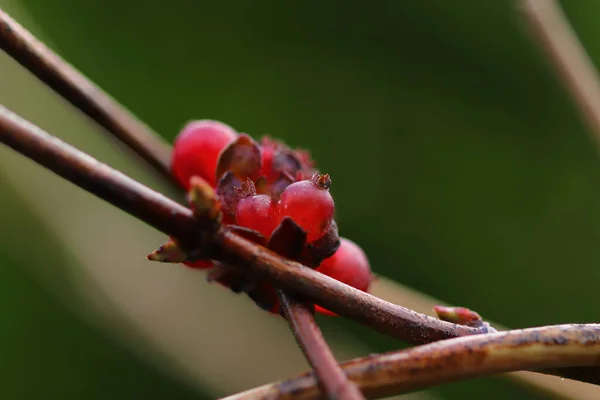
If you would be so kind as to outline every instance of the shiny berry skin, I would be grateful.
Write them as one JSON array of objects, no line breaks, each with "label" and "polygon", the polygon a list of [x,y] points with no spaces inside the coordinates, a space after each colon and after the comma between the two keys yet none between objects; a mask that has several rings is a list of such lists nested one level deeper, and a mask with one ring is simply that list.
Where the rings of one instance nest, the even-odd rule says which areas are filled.
[{"label": "shiny berry skin", "polygon": [[238,202],[236,210],[236,221],[238,225],[257,231],[268,239],[273,231],[278,226],[277,211],[276,206],[270,196],[264,194],[260,194],[243,198]]},{"label": "shiny berry skin", "polygon": [[320,176],[316,175],[310,180],[305,180],[293,183],[286,188],[281,195],[278,205],[278,217],[280,220],[287,216],[293,219],[307,234],[307,242],[311,242],[318,239],[324,235],[330,227],[334,214],[334,201],[328,189],[330,181],[328,175]]},{"label": "shiny berry skin", "polygon": [[179,134],[175,140],[172,155],[171,165],[172,173],[180,184],[187,190],[189,189],[189,181],[192,176],[196,175],[206,179],[214,188],[216,185],[216,168],[219,155],[222,150],[232,141],[237,137],[236,131],[228,125],[217,121],[209,120],[197,120],[187,124]]},{"label": "shiny berry skin", "polygon": [[[367,257],[361,248],[353,242],[345,238],[340,238],[341,245],[333,256],[324,260],[316,270],[330,277],[362,291],[367,292],[372,281],[373,277]],[[333,313],[315,304],[315,311],[328,315],[337,315]]]}]

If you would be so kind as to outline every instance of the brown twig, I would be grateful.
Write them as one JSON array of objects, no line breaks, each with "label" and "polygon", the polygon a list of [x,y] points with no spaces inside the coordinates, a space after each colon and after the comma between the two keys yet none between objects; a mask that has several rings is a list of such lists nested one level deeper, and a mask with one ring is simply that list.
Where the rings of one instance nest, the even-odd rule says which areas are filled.
[{"label": "brown twig", "polygon": [[185,237],[193,237],[197,231],[191,211],[166,197],[102,163],[92,157],[53,137],[38,127],[21,118],[4,107],[0,105],[0,141],[62,177],[167,234]]},{"label": "brown twig", "polygon": [[[600,366],[600,324],[588,325],[562,325],[511,331],[446,340],[406,350],[356,359],[341,364],[347,376],[354,382],[369,399],[394,395],[425,388],[444,383],[521,369],[536,369],[550,367],[558,368],[574,366]],[[221,400],[257,400],[261,399],[298,400],[322,399],[322,394],[312,373],[306,373],[298,377],[267,385],[227,397]],[[594,379],[598,382],[600,377],[596,375]]]},{"label": "brown twig", "polygon": [[548,60],[555,68],[559,77],[577,105],[584,120],[587,124],[597,145],[600,146],[600,79],[592,61],[577,37],[557,2],[553,0],[523,0],[521,6],[529,26],[548,56]]},{"label": "brown twig", "polygon": [[49,49],[0,8],[0,48],[68,101],[122,141],[164,176],[169,176],[170,154],[167,143],[159,136],[154,134],[150,128],[122,107],[112,98],[70,65]]},{"label": "brown twig", "polygon": [[307,304],[301,302],[293,296],[286,295],[283,291],[277,290],[283,311],[298,344],[302,349],[316,376],[323,386],[330,399],[338,399],[359,400],[365,399],[354,383],[350,382],[338,364],[317,325],[312,312]]}]

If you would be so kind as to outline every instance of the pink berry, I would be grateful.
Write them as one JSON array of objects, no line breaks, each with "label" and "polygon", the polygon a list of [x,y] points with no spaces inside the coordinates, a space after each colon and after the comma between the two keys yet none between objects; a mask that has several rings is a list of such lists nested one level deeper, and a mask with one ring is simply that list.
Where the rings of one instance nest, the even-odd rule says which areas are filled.
[{"label": "pink berry", "polygon": [[[316,270],[330,277],[362,291],[367,292],[372,281],[373,277],[367,257],[361,248],[353,242],[345,238],[340,238],[341,245],[333,256],[323,261]],[[315,304],[315,311],[328,315],[337,315],[333,313]]]},{"label": "pink berry", "polygon": [[324,175],[320,176],[315,174],[311,180],[305,180],[293,183],[286,188],[281,195],[278,205],[278,216],[279,220],[287,216],[293,219],[307,234],[307,241],[311,242],[320,238],[326,233],[331,224],[334,214],[334,201],[328,189],[330,184],[330,180],[328,175]]},{"label": "pink berry", "polygon": [[172,155],[172,161],[171,165],[172,171],[178,182],[187,190],[189,189],[189,181],[192,176],[196,175],[206,179],[214,188],[216,185],[216,170],[219,154],[229,143],[237,137],[236,131],[228,125],[217,121],[209,120],[197,120],[187,124],[176,138]]},{"label": "pink berry", "polygon": [[236,210],[236,220],[238,225],[257,231],[268,239],[273,231],[277,226],[278,222],[276,210],[276,206],[270,196],[264,194],[260,194],[243,198],[238,202]]}]

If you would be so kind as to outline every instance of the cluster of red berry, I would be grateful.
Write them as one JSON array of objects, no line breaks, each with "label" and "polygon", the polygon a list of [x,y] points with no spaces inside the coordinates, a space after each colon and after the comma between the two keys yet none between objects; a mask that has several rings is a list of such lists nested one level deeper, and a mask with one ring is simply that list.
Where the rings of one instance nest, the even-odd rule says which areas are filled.
[{"label": "cluster of red berry", "polygon": [[[285,256],[296,260],[322,273],[363,291],[368,291],[372,276],[367,257],[359,246],[347,239],[339,238],[337,225],[334,219],[334,202],[329,190],[331,182],[329,175],[319,175],[309,154],[301,150],[293,150],[280,142],[264,136],[259,144],[246,134],[236,132],[233,128],[220,122],[209,120],[200,120],[187,124],[175,140],[172,158],[172,173],[184,189],[189,190],[192,178],[202,178],[215,189],[221,203],[224,224],[249,239]],[[184,263],[191,268],[210,269],[209,280],[219,282],[235,292],[244,292],[261,307],[271,312],[278,312],[278,301],[274,289],[264,282],[258,282],[236,269],[212,260],[199,260]],[[327,314],[332,313],[317,306],[315,310]]]}]

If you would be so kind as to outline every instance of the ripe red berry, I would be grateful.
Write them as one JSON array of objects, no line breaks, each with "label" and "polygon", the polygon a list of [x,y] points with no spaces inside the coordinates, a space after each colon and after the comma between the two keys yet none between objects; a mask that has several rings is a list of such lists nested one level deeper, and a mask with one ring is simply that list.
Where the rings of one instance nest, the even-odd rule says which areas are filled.
[{"label": "ripe red berry", "polygon": [[189,181],[192,176],[197,175],[205,179],[214,187],[216,186],[216,169],[218,158],[220,153],[230,142],[236,138],[237,134],[235,130],[226,124],[217,121],[209,120],[197,120],[187,124],[179,134],[175,140],[171,164],[172,171],[178,182],[187,190],[189,189]]},{"label": "ripe red berry", "polygon": [[320,238],[326,233],[331,224],[334,214],[334,201],[328,189],[330,184],[330,180],[328,175],[318,176],[316,173],[311,180],[306,180],[293,183],[286,188],[281,195],[278,205],[278,219],[280,220],[286,216],[291,217],[307,234],[307,241],[311,242]]},{"label": "ripe red berry", "polygon": [[[344,238],[340,238],[341,245],[333,256],[324,260],[316,270],[332,278],[342,282],[359,290],[367,292],[372,281],[373,277],[367,257],[361,248],[353,242]],[[337,315],[333,313],[315,304],[315,311],[328,315]]]},{"label": "ripe red berry", "polygon": [[268,239],[275,228],[277,227],[278,223],[276,206],[270,196],[264,194],[260,194],[243,198],[238,202],[236,210],[236,220],[238,225],[257,231]]}]

